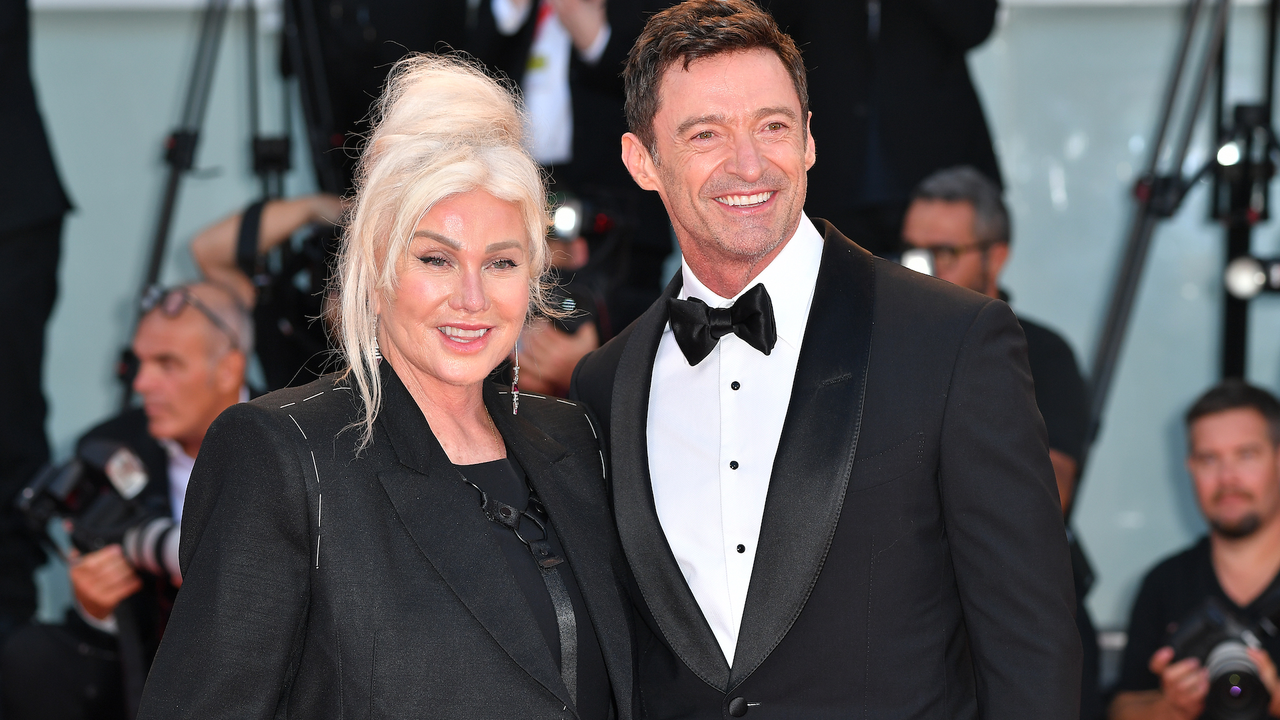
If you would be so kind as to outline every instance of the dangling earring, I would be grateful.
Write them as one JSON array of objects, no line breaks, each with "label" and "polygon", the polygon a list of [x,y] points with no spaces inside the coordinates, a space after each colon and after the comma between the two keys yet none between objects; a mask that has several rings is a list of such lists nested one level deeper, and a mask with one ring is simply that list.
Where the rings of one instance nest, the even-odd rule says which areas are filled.
[{"label": "dangling earring", "polygon": [[515,349],[515,361],[513,370],[512,391],[512,403],[513,415],[518,414],[519,400],[519,391],[518,387],[519,373],[519,366],[518,343]]},{"label": "dangling earring", "polygon": [[375,363],[380,364],[383,358],[380,349],[377,337],[378,319],[375,315],[373,326],[373,352],[375,359]]}]

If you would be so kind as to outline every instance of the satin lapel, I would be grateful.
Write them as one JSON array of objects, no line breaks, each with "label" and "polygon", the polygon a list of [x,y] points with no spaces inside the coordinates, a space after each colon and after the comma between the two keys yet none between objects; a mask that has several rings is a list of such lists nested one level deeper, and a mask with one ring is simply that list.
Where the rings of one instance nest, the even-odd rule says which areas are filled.
[{"label": "satin lapel", "polygon": [[394,373],[382,372],[384,395],[379,420],[403,466],[377,474],[399,517],[419,549],[470,612],[516,663],[566,705],[573,707],[558,670],[521,591],[510,572],[505,559],[480,508],[478,492],[464,483],[433,435],[421,411]]},{"label": "satin lapel", "polygon": [[[599,455],[567,455],[564,447],[526,419],[524,414],[511,416],[510,397],[486,392],[486,402],[492,400],[490,411],[510,451],[528,474],[532,487],[545,506],[569,560],[569,564],[585,602],[617,697],[630,698],[632,690],[631,660],[632,652],[628,621],[613,569],[609,543],[603,540],[611,535],[611,519],[604,490]],[[530,403],[544,401],[524,400],[522,409]],[[584,433],[588,422],[584,414],[582,419]],[[544,402],[558,402],[550,398]]]},{"label": "satin lapel", "polygon": [[656,512],[649,473],[647,449],[647,414],[654,359],[667,321],[666,299],[677,294],[683,280],[678,273],[661,298],[641,316],[619,361],[612,399],[610,441],[612,482],[616,523],[628,562],[647,606],[669,647],[694,674],[718,690],[726,689],[730,676],[728,664],[667,543]]},{"label": "satin lapel", "polygon": [[820,572],[839,519],[858,439],[871,346],[875,272],[871,256],[823,221],[816,221],[826,240],[789,405],[773,467],[729,688],[735,687],[751,674],[782,640],[803,607]]}]

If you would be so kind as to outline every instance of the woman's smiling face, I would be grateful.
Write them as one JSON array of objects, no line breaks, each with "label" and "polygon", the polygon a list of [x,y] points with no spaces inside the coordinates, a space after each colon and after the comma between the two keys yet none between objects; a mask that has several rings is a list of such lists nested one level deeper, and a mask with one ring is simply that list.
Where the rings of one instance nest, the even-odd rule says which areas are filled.
[{"label": "woman's smiling face", "polygon": [[407,384],[413,380],[425,389],[442,383],[459,387],[479,383],[512,351],[525,320],[530,298],[529,241],[519,206],[478,189],[446,198],[433,206],[417,223],[407,251],[396,260],[396,285],[394,296],[380,300],[378,337],[381,353]]}]

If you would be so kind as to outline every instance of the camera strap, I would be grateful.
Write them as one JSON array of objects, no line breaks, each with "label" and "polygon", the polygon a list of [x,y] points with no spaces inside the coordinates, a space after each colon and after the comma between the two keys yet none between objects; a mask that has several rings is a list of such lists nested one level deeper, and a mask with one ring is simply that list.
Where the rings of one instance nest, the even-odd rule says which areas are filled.
[{"label": "camera strap", "polygon": [[252,279],[258,272],[258,251],[262,213],[267,200],[263,199],[248,206],[242,213],[238,234],[235,259],[237,267],[247,276]]},{"label": "camera strap", "polygon": [[[560,674],[572,702],[576,705],[577,665],[578,642],[575,611],[565,582],[560,572],[564,559],[555,553],[549,542],[547,528],[549,518],[541,501],[530,486],[528,508],[521,510],[491,497],[481,488],[459,473],[462,480],[480,493],[482,509],[487,519],[510,530],[530,552],[540,571],[540,575],[546,587],[555,614],[561,653]],[[542,537],[526,537],[521,530],[521,518],[529,519]]]}]

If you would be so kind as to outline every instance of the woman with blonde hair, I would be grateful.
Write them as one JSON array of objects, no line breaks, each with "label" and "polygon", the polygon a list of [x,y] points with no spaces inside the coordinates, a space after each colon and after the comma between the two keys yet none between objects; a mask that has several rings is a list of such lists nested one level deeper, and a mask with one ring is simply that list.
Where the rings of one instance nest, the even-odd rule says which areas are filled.
[{"label": "woman with blonde hair", "polygon": [[188,490],[180,556],[185,581],[147,684],[139,717],[258,718],[262,717],[631,718],[632,651],[623,593],[616,581],[625,572],[606,497],[603,460],[592,420],[580,405],[494,386],[485,379],[511,352],[529,313],[545,305],[547,209],[540,171],[521,146],[523,117],[510,92],[465,61],[421,55],[399,62],[388,82],[361,164],[339,265],[335,324],[345,371],[235,407],[220,416],[206,437]]}]

